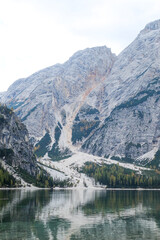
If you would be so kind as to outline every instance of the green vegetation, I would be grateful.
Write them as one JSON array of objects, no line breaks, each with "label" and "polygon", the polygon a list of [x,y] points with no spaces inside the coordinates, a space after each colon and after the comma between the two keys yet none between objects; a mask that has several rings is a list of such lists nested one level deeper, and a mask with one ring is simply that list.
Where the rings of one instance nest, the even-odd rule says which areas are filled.
[{"label": "green vegetation", "polygon": [[153,85],[155,85],[159,82],[160,78],[159,77],[155,77],[152,82],[149,83],[147,87],[148,88]]},{"label": "green vegetation", "polygon": [[134,161],[134,159],[127,157],[123,157],[121,158],[117,156],[112,156],[111,159],[114,160],[125,163],[133,163]]},{"label": "green vegetation", "polygon": [[48,151],[48,146],[51,142],[51,138],[48,132],[47,132],[41,140],[36,144],[35,149],[35,153],[37,157],[44,157],[44,155],[48,152],[48,157],[54,158],[52,157],[56,157],[60,155],[60,149],[59,151],[58,141],[60,137],[61,133],[61,130],[59,126],[58,125],[55,129],[55,142],[52,147],[52,148],[49,152]]},{"label": "green vegetation", "polygon": [[61,111],[62,123],[64,126],[66,123],[66,113],[64,109]]},{"label": "green vegetation", "polygon": [[[95,108],[91,108],[90,106],[86,108],[81,108],[79,112],[76,116],[74,120],[75,122],[79,122],[79,121],[83,122],[86,120],[81,121],[80,118],[81,114],[86,116],[89,115],[99,114],[99,110]],[[99,118],[97,116],[93,119],[96,121],[99,121]]]},{"label": "green vegetation", "polygon": [[64,180],[56,179],[55,181],[54,179],[53,187],[58,187],[62,188],[71,187],[74,185],[68,181],[70,180]]},{"label": "green vegetation", "polygon": [[155,155],[154,159],[145,166],[147,167],[155,169],[160,170],[160,150],[158,150]]},{"label": "green vegetation", "polygon": [[13,109],[10,109],[5,105],[0,104],[0,109],[1,117],[4,115],[8,116],[9,115],[13,113]]},{"label": "green vegetation", "polygon": [[53,186],[53,181],[52,176],[51,178],[49,174],[47,174],[47,172],[43,169],[41,168],[37,175],[35,176],[31,175],[24,170],[25,169],[18,168],[17,173],[18,171],[19,176],[23,178],[22,179],[27,182],[27,183],[32,184],[38,187],[45,188],[52,188]]},{"label": "green vegetation", "polygon": [[41,140],[36,144],[34,149],[35,151],[36,156],[39,157],[43,157],[46,153],[48,151],[47,146],[51,143],[51,139],[49,133],[47,132]]},{"label": "green vegetation", "polygon": [[61,156],[61,152],[59,147],[57,143],[54,143],[50,151],[48,152],[48,156],[54,160],[57,161],[55,160],[60,160],[61,159],[60,154]]},{"label": "green vegetation", "polygon": [[10,149],[5,148],[1,148],[3,149],[0,149],[0,158],[4,158],[8,164],[12,165],[12,160],[14,156],[14,154],[13,150],[9,148]]},{"label": "green vegetation", "polygon": [[141,144],[137,143],[137,144],[132,143],[134,142],[128,142],[130,143],[126,143],[126,150],[128,151],[131,147],[135,147],[136,149],[141,148]]},{"label": "green vegetation", "polygon": [[6,123],[6,121],[3,115],[1,113],[0,115],[0,124]]},{"label": "green vegetation", "polygon": [[95,108],[87,108],[89,109],[85,109],[87,110],[85,111],[87,115],[98,114],[99,114],[99,110]]},{"label": "green vegetation", "polygon": [[[17,171],[18,175],[25,181],[30,184],[32,184],[35,186],[42,188],[63,187],[71,187],[72,185],[73,184],[69,183],[69,180],[63,180],[57,179],[53,181],[53,179],[42,167],[36,176],[33,176],[27,173],[24,169],[18,168]],[[21,187],[21,183],[18,181],[11,175],[5,170],[3,168],[0,163],[0,188],[5,187]]]},{"label": "green vegetation", "polygon": [[48,156],[54,161],[58,161],[64,159],[65,159],[71,156],[71,153],[69,149],[67,147],[64,151],[63,149],[63,153],[59,148],[59,146],[54,143],[51,150],[48,152]]},{"label": "green vegetation", "polygon": [[10,149],[4,148],[2,149],[0,149],[0,158],[6,157],[4,158],[9,159],[7,158],[12,157],[14,154],[13,150],[9,148]]},{"label": "green vegetation", "polygon": [[52,147],[52,149],[48,152],[48,156],[51,158],[55,160],[59,160],[59,157],[61,153],[59,148],[58,143],[61,133],[61,129],[58,125],[55,129],[55,142]]},{"label": "green vegetation", "polygon": [[114,109],[120,110],[118,109],[120,109],[132,107],[139,105],[141,103],[145,102],[149,97],[153,96],[156,92],[153,90],[145,90],[147,91],[142,91],[137,94],[134,98],[132,98],[128,101],[121,104]]},{"label": "green vegetation", "polygon": [[49,188],[53,187],[53,178],[47,174],[46,173],[44,170],[42,170],[37,174],[36,181],[36,186],[41,187]]},{"label": "green vegetation", "polygon": [[31,116],[29,115],[36,110],[36,108],[41,104],[38,104],[28,112],[27,115],[22,118],[22,121],[24,121],[29,117],[27,116]]},{"label": "green vegetation", "polygon": [[70,152],[68,148],[67,148],[62,152],[59,147],[58,144],[59,139],[61,134],[61,129],[62,127],[59,122],[58,125],[55,129],[55,142],[52,146],[51,150],[48,149],[48,147],[51,142],[51,138],[48,132],[45,135],[35,146],[34,151],[37,157],[43,157],[48,151],[48,155],[53,161],[57,161],[63,159],[64,159],[70,156]]},{"label": "green vegetation", "polygon": [[136,109],[136,110],[133,111],[133,116],[136,117],[138,117],[141,121],[144,117],[144,112]]},{"label": "green vegetation", "polygon": [[99,117],[97,115],[94,119],[94,120],[99,121]]},{"label": "green vegetation", "polygon": [[99,183],[107,186],[108,187],[114,187],[121,188],[123,187],[128,188],[132,187],[135,188],[139,187],[148,188],[159,188],[160,186],[160,172],[151,171],[147,171],[143,173],[143,175],[138,174],[134,171],[129,169],[124,168],[118,165],[113,164],[111,165],[104,164],[100,166],[100,165],[94,163],[88,162],[82,167],[81,171],[88,175],[89,177],[93,177],[95,179],[96,183],[99,182]]},{"label": "green vegetation", "polygon": [[[105,123],[101,128],[101,129],[106,128],[108,127],[108,123],[113,121],[113,117],[116,110],[126,109],[128,108],[135,107],[144,102],[147,101],[148,98],[153,96],[154,95],[158,95],[157,102],[159,99],[160,91],[158,90],[151,89],[152,85],[153,85],[157,84],[160,79],[159,77],[155,78],[154,78],[152,82],[151,82],[147,85],[146,90],[144,90],[140,92],[135,96],[131,98],[127,101],[122,103],[118,106],[115,107],[111,113],[110,116],[105,119]],[[139,109],[137,113],[135,113],[135,109],[134,112],[134,117],[136,114],[141,121],[144,117],[144,113],[141,111]],[[155,89],[158,89],[159,85],[158,87]],[[137,76],[140,77],[141,75]],[[142,74],[144,74],[143,72]]]},{"label": "green vegetation", "polygon": [[[112,156],[111,159],[114,160],[121,162],[121,158],[117,156]],[[106,156],[106,158],[107,158],[107,157]]]},{"label": "green vegetation", "polygon": [[0,163],[0,187],[17,187],[19,184],[13,176],[9,174],[6,170],[5,171]]},{"label": "green vegetation", "polygon": [[99,110],[95,108],[93,108],[90,106],[86,107],[81,108],[79,112],[86,115],[99,114]]},{"label": "green vegetation", "polygon": [[72,141],[74,145],[77,141],[82,141],[83,137],[85,138],[88,137],[91,132],[96,128],[97,128],[100,122],[101,121],[91,121],[89,122],[85,120],[81,121],[77,123],[74,123],[72,130]]},{"label": "green vegetation", "polygon": [[60,129],[62,129],[62,125],[58,122],[58,125]]},{"label": "green vegetation", "polygon": [[[55,187],[59,187],[63,188],[68,187],[72,187],[73,185],[73,184],[69,182],[69,179],[63,180],[56,178],[58,179],[54,179],[53,184],[53,189]],[[47,166],[47,167],[47,168],[56,170],[57,172],[64,173],[62,171],[58,170],[57,169],[50,166]],[[46,166],[47,165],[45,165],[41,163],[38,163],[43,167],[44,166],[45,168]]]},{"label": "green vegetation", "polygon": [[10,108],[13,108],[15,110],[19,107],[24,104],[24,100],[23,102],[11,102],[7,105],[9,109]]},{"label": "green vegetation", "polygon": [[75,118],[76,123],[78,121],[80,121],[79,114],[77,114]]},{"label": "green vegetation", "polygon": [[55,142],[58,143],[61,133],[61,129],[58,125],[55,129]]},{"label": "green vegetation", "polygon": [[143,119],[144,117],[144,113],[142,111],[138,111],[138,117],[139,119]]},{"label": "green vegetation", "polygon": [[59,147],[58,144],[59,139],[61,134],[61,128],[62,128],[59,122],[58,125],[55,129],[55,143],[53,145],[51,150],[49,152],[48,150],[48,155],[51,159],[52,158],[53,161],[58,161],[69,157],[70,156],[70,152],[68,148],[67,148],[62,152]]}]

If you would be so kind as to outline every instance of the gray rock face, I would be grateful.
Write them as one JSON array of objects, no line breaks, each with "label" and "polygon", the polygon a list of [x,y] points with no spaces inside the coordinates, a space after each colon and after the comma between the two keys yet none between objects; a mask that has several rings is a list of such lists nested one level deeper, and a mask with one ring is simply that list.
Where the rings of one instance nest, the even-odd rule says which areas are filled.
[{"label": "gray rock face", "polygon": [[2,158],[9,164],[13,167],[19,170],[22,170],[35,177],[38,172],[38,169],[36,159],[34,155],[33,154],[33,146],[30,144],[29,139],[28,131],[24,125],[17,117],[13,112],[13,111],[9,109],[5,106],[0,106],[0,157]]},{"label": "gray rock face", "polygon": [[[72,141],[71,143],[73,121],[77,113],[85,101],[89,93],[102,82],[105,76],[108,75],[116,58],[107,47],[103,47],[97,47],[83,50],[76,53],[66,62],[62,65],[58,64],[40,71],[25,79],[21,79],[15,82],[2,97],[0,101],[7,103],[9,107],[13,107],[18,115],[26,125],[29,131],[30,136],[34,137],[37,141],[45,137],[39,144],[50,144],[43,152],[51,151],[50,155],[55,154],[55,152],[68,152],[68,149],[72,147]],[[49,133],[48,139],[46,141],[46,133]]]},{"label": "gray rock face", "polygon": [[160,29],[160,20],[155,20],[157,21],[154,21],[150,23],[148,23],[144,29],[144,30],[141,31],[143,32],[148,32],[152,30],[156,30]]},{"label": "gray rock face", "polygon": [[147,25],[130,45],[116,58],[107,47],[100,47],[88,49],[75,53],[68,61],[63,64],[58,64],[40,71],[25,79],[21,79],[15,82],[1,98],[1,101],[6,103],[11,107],[13,106],[16,112],[26,124],[30,134],[36,140],[37,155],[53,158],[57,158],[61,153],[64,157],[72,152],[80,150],[93,154],[103,156],[117,156],[129,159],[136,159],[140,156],[155,149],[159,149],[160,129],[159,116],[160,103],[160,19]]},{"label": "gray rock face", "polygon": [[122,157],[131,158],[135,159],[139,156],[151,150],[155,147],[159,147],[159,138],[160,134],[159,129],[159,113],[160,103],[159,101],[160,87],[160,20],[149,24],[140,33],[133,43],[132,43],[118,56],[116,61],[108,78],[104,82],[103,86],[99,90],[99,94],[95,90],[90,98],[95,95],[99,96],[103,90],[103,99],[99,99],[99,105],[101,105],[101,114],[105,120],[101,122],[101,126],[85,142],[82,147],[85,151],[100,155],[118,155]]}]

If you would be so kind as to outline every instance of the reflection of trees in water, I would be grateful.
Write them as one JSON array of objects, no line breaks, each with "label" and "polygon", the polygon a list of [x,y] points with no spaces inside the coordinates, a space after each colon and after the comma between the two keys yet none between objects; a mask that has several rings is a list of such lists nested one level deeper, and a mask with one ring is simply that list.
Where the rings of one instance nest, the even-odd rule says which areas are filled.
[{"label": "reflection of trees in water", "polygon": [[[147,205],[147,212],[146,214],[149,219],[153,219],[155,220],[158,227],[159,229],[160,227],[160,191],[146,191],[148,192],[144,192],[143,197],[143,203],[146,207]],[[160,240],[160,237],[159,238]]]},{"label": "reflection of trees in water", "polygon": [[[120,239],[160,239],[160,201],[160,191],[116,191],[106,191],[92,202],[86,204],[83,208],[84,214],[90,216],[101,213],[102,215],[102,224],[98,223],[95,228],[95,226],[82,227],[79,232],[71,236],[70,240],[85,239],[89,240],[100,239],[117,239],[117,237]],[[155,230],[155,224],[157,229]]]},{"label": "reflection of trees in water", "polygon": [[[0,239],[26,239],[30,238],[35,228],[35,218],[36,210],[41,211],[46,204],[48,204],[50,191],[26,191],[16,190],[14,191],[0,191],[1,200],[0,201],[0,208],[1,222],[3,222],[0,227]],[[44,229],[43,225],[41,229]]]},{"label": "reflection of trees in water", "polygon": [[151,240],[160,239],[160,235],[159,231],[155,232],[152,228],[152,223],[148,226],[144,225],[146,224],[145,220],[144,222],[140,222],[139,220],[131,219],[127,221],[123,219],[118,219],[116,220],[111,222],[107,222],[93,226],[82,228],[80,230],[75,233],[71,235],[70,240],[115,240],[119,239],[126,240],[130,239],[131,240],[138,240],[147,239]]},{"label": "reflection of trees in water", "polygon": [[[152,190],[146,191],[122,190],[118,191],[116,190],[111,190],[107,191],[102,191],[100,195],[96,196],[94,200],[88,203],[82,208],[85,214],[89,214],[87,215],[103,212],[101,213],[113,212],[117,213],[127,209],[128,208],[135,208],[138,204],[143,204],[143,207],[147,207],[155,205],[155,206],[160,208],[160,201],[159,203],[160,195],[160,191],[150,191]],[[151,210],[153,210],[152,207]]]},{"label": "reflection of trees in water", "polygon": [[59,232],[63,232],[67,230],[70,225],[69,221],[65,220],[62,218],[54,217],[50,218],[46,221],[41,219],[39,221],[39,216],[43,215],[43,211],[50,202],[52,198],[52,191],[48,190],[26,191],[16,190],[14,191],[0,191],[0,212],[1,220],[0,231],[0,239],[14,240],[21,239],[38,239],[42,240],[49,239],[50,235],[54,237],[53,239],[57,239]]},{"label": "reflection of trees in water", "polygon": [[98,213],[102,213],[107,214],[107,212],[119,213],[120,212],[127,209],[128,208],[135,208],[138,204],[142,203],[143,196],[144,195],[137,191],[128,191],[130,190],[124,191],[116,191],[112,190],[114,191],[105,191],[101,193],[98,197],[96,196],[94,201],[87,203],[83,208],[84,213],[88,215]]},{"label": "reflection of trees in water", "polygon": [[4,210],[3,207],[3,205],[0,209],[0,214],[2,210],[4,212],[2,220],[4,222],[6,218],[6,221],[13,221],[11,220],[17,221],[34,220],[35,216],[35,211],[32,211],[37,208],[40,210],[49,202],[49,191],[24,191],[18,190],[16,191],[3,191],[4,194],[2,198],[0,199],[7,199],[5,192],[7,192],[9,201],[6,202],[8,203],[5,203],[9,205],[9,208],[6,209],[6,205]]},{"label": "reflection of trees in water", "polygon": [[58,238],[58,234],[60,237],[62,232],[63,233],[67,231],[70,227],[70,222],[62,218],[56,219],[58,218],[54,218],[50,220],[47,224],[48,229],[50,229],[52,233],[53,239],[57,240],[61,238]]},{"label": "reflection of trees in water", "polygon": [[[160,191],[110,191],[97,191],[89,192],[81,190],[82,191],[51,191],[47,190],[29,191],[24,191],[17,190],[13,191],[0,191],[0,215],[1,219],[0,232],[0,239],[44,239],[52,239],[57,240],[68,239],[75,240],[80,239],[87,240],[118,239],[126,239],[130,237],[130,239],[136,239],[136,237],[140,239],[160,239],[160,233],[159,229],[160,225]],[[74,225],[75,220],[78,224]],[[157,228],[155,232],[155,224]]]}]

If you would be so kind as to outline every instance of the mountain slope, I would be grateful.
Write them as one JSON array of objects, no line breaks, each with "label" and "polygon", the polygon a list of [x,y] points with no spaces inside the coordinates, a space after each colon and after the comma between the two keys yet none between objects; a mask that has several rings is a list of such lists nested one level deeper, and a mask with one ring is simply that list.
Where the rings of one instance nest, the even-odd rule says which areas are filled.
[{"label": "mountain slope", "polygon": [[[136,39],[118,56],[110,74],[101,87],[92,93],[88,98],[89,103],[94,96],[97,96],[97,100],[102,107],[101,115],[104,119],[100,126],[83,144],[82,148],[83,150],[93,154],[103,156],[108,155],[121,157],[134,160],[138,157],[154,149],[155,151],[159,148],[160,128],[159,116],[160,108],[160,40],[160,20],[159,20],[147,25],[140,33]],[[103,99],[98,99],[101,94],[103,91]]]},{"label": "mountain slope", "polygon": [[7,92],[2,94],[1,100],[14,108],[16,112],[27,126],[35,144],[36,148],[36,153],[38,157],[49,158],[55,161],[68,157],[73,153],[77,154],[79,150],[87,153],[104,157],[110,157],[124,161],[128,161],[132,162],[137,160],[142,165],[142,160],[153,157],[159,148],[160,130],[159,116],[160,108],[160,20],[147,24],[134,41],[116,58],[107,47],[99,47],[88,49],[75,53],[68,61],[63,64],[58,64],[40,71],[25,79],[21,79],[17,81],[9,88]]},{"label": "mountain slope", "polygon": [[21,79],[15,82],[2,97],[0,101],[7,103],[7,105],[14,108],[16,113],[26,125],[31,136],[35,139],[37,150],[36,152],[37,156],[43,156],[48,152],[49,157],[57,158],[69,155],[71,151],[75,151],[71,141],[72,135],[72,129],[73,121],[79,110],[92,90],[98,86],[110,72],[116,58],[114,54],[111,53],[110,49],[103,47],[96,47],[77,52],[66,62],[63,64],[58,64],[40,71],[25,79]]},{"label": "mountain slope", "polygon": [[30,141],[28,131],[25,126],[16,115],[13,110],[8,108],[4,105],[0,105],[0,187],[8,187],[12,186],[13,187],[17,186],[30,187],[37,186],[42,187],[46,187],[53,186],[53,181],[47,173],[37,163],[36,157],[33,152],[33,146]]},{"label": "mountain slope", "polygon": [[38,168],[37,166],[36,159],[33,153],[33,148],[29,141],[29,137],[28,132],[24,124],[20,122],[20,121],[17,117],[13,112],[13,111],[9,109],[5,106],[1,105],[0,108],[0,156],[3,160],[14,168],[23,170],[29,174],[33,176],[36,176],[38,172]]}]

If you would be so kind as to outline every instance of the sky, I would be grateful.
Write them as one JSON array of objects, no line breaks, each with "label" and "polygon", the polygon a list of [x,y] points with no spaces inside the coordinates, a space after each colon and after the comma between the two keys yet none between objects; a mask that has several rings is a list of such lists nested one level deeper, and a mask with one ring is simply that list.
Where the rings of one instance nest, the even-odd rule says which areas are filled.
[{"label": "sky", "polygon": [[135,39],[138,34],[145,26],[149,22],[160,19],[160,0],[0,0],[0,92],[5,91],[17,79],[27,77],[33,73],[46,67],[51,66],[57,63],[62,63],[68,60],[76,51],[91,47],[102,46],[106,45],[117,55]]}]

